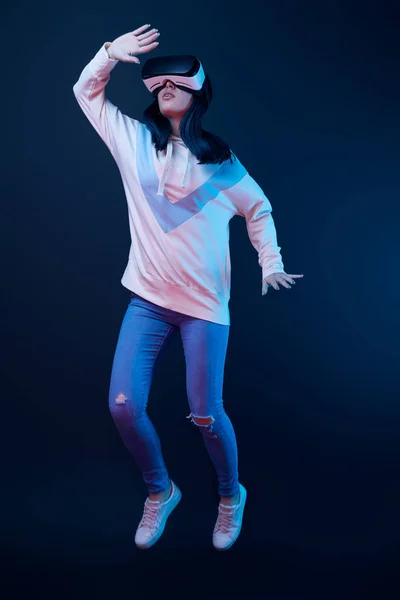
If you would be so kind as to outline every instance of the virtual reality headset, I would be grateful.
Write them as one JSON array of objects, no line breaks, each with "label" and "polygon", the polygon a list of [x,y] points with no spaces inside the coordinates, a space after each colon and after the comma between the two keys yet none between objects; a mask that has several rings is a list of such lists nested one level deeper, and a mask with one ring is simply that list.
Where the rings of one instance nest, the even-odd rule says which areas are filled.
[{"label": "virtual reality headset", "polygon": [[180,89],[195,94],[200,92],[205,78],[205,74],[201,63],[194,55],[176,55],[170,56],[152,57],[145,62],[142,68],[142,80],[149,91],[156,97],[160,90],[164,87],[167,80],[171,81]]}]

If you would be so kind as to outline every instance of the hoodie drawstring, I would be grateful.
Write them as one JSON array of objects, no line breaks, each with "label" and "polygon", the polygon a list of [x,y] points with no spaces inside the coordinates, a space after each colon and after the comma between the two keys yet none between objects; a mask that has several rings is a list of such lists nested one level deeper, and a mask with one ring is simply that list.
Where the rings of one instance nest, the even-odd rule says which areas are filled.
[{"label": "hoodie drawstring", "polygon": [[165,181],[168,169],[169,169],[171,161],[172,153],[172,144],[171,140],[168,140],[167,147],[167,152],[163,170],[162,175],[160,179],[159,184],[157,195],[159,196],[164,194]]},{"label": "hoodie drawstring", "polygon": [[[164,193],[166,177],[172,161],[172,155],[173,143],[169,138],[167,145],[167,152],[165,161],[161,177],[159,183],[157,195],[161,197]],[[186,160],[185,169],[182,178],[181,182],[181,186],[183,189],[186,185],[187,177],[189,169],[189,150],[190,149],[186,148]]]},{"label": "hoodie drawstring", "polygon": [[186,161],[185,170],[182,179],[181,186],[183,189],[186,185],[187,176],[188,172],[189,160],[189,150],[187,147],[186,152]]}]

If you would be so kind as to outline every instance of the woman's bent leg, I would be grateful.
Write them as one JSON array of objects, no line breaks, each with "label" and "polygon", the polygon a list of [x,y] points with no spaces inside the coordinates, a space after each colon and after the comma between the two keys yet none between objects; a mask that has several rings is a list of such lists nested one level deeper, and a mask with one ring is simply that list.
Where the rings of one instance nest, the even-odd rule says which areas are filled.
[{"label": "woman's bent leg", "polygon": [[120,436],[139,468],[150,493],[159,493],[169,488],[170,480],[163,458],[160,441],[153,425],[146,412],[149,393],[156,361],[173,335],[178,331],[177,327],[164,321],[157,312],[157,308],[154,304],[149,308],[145,300],[135,296],[130,302],[122,322],[113,362],[109,392],[109,409]]},{"label": "woman's bent leg", "polygon": [[223,325],[189,317],[183,321],[180,329],[185,353],[186,365],[186,381],[188,398],[191,412],[189,416],[202,433],[205,445],[216,470],[219,483],[219,496],[226,498],[234,496],[239,492],[238,471],[238,455],[236,437],[232,424],[224,409],[222,394],[225,361],[230,327]]}]

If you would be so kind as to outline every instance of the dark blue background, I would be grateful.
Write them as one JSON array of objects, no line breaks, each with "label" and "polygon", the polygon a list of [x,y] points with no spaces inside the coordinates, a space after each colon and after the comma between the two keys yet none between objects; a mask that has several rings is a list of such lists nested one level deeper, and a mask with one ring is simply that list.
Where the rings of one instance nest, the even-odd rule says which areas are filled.
[{"label": "dark blue background", "polygon": [[[13,2],[2,12],[2,251],[4,266],[2,278],[2,436],[3,448],[1,532],[2,562],[12,598],[30,591],[43,598],[135,597],[306,599],[398,598],[400,473],[399,298],[399,6],[395,1],[199,1],[166,2]],[[226,140],[270,199],[286,272],[305,274],[295,287],[261,296],[261,270],[241,217],[231,221],[232,290],[230,339],[225,373],[224,400],[238,438],[241,481],[249,490],[241,537],[228,553],[217,553],[210,543],[218,502],[216,476],[199,434],[189,422],[182,346],[176,340],[155,373],[148,411],[160,435],[167,464],[184,495],[179,509],[172,515],[162,538],[148,553],[135,549],[133,538],[147,492],[136,466],[121,442],[108,411],[108,386],[115,345],[130,293],[120,284],[130,245],[126,203],[119,171],[109,152],[79,108],[71,87],[102,44],[146,23],[161,30],[160,45],[151,55],[190,53],[198,56],[211,76],[215,97],[203,125]],[[106,93],[126,113],[138,120],[151,100],[140,78],[140,65],[117,64]]]}]

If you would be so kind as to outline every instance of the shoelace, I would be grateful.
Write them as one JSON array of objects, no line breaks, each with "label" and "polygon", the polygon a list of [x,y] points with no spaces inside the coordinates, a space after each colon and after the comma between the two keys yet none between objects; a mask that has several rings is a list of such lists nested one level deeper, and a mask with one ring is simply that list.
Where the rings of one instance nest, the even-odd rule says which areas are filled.
[{"label": "shoelace", "polygon": [[160,504],[151,504],[146,501],[144,507],[144,511],[142,519],[140,525],[142,527],[146,527],[150,529],[158,525],[157,518]]},{"label": "shoelace", "polygon": [[216,531],[220,531],[224,533],[228,533],[232,527],[232,523],[235,512],[234,509],[227,511],[223,509],[219,505],[219,511],[216,528]]}]

